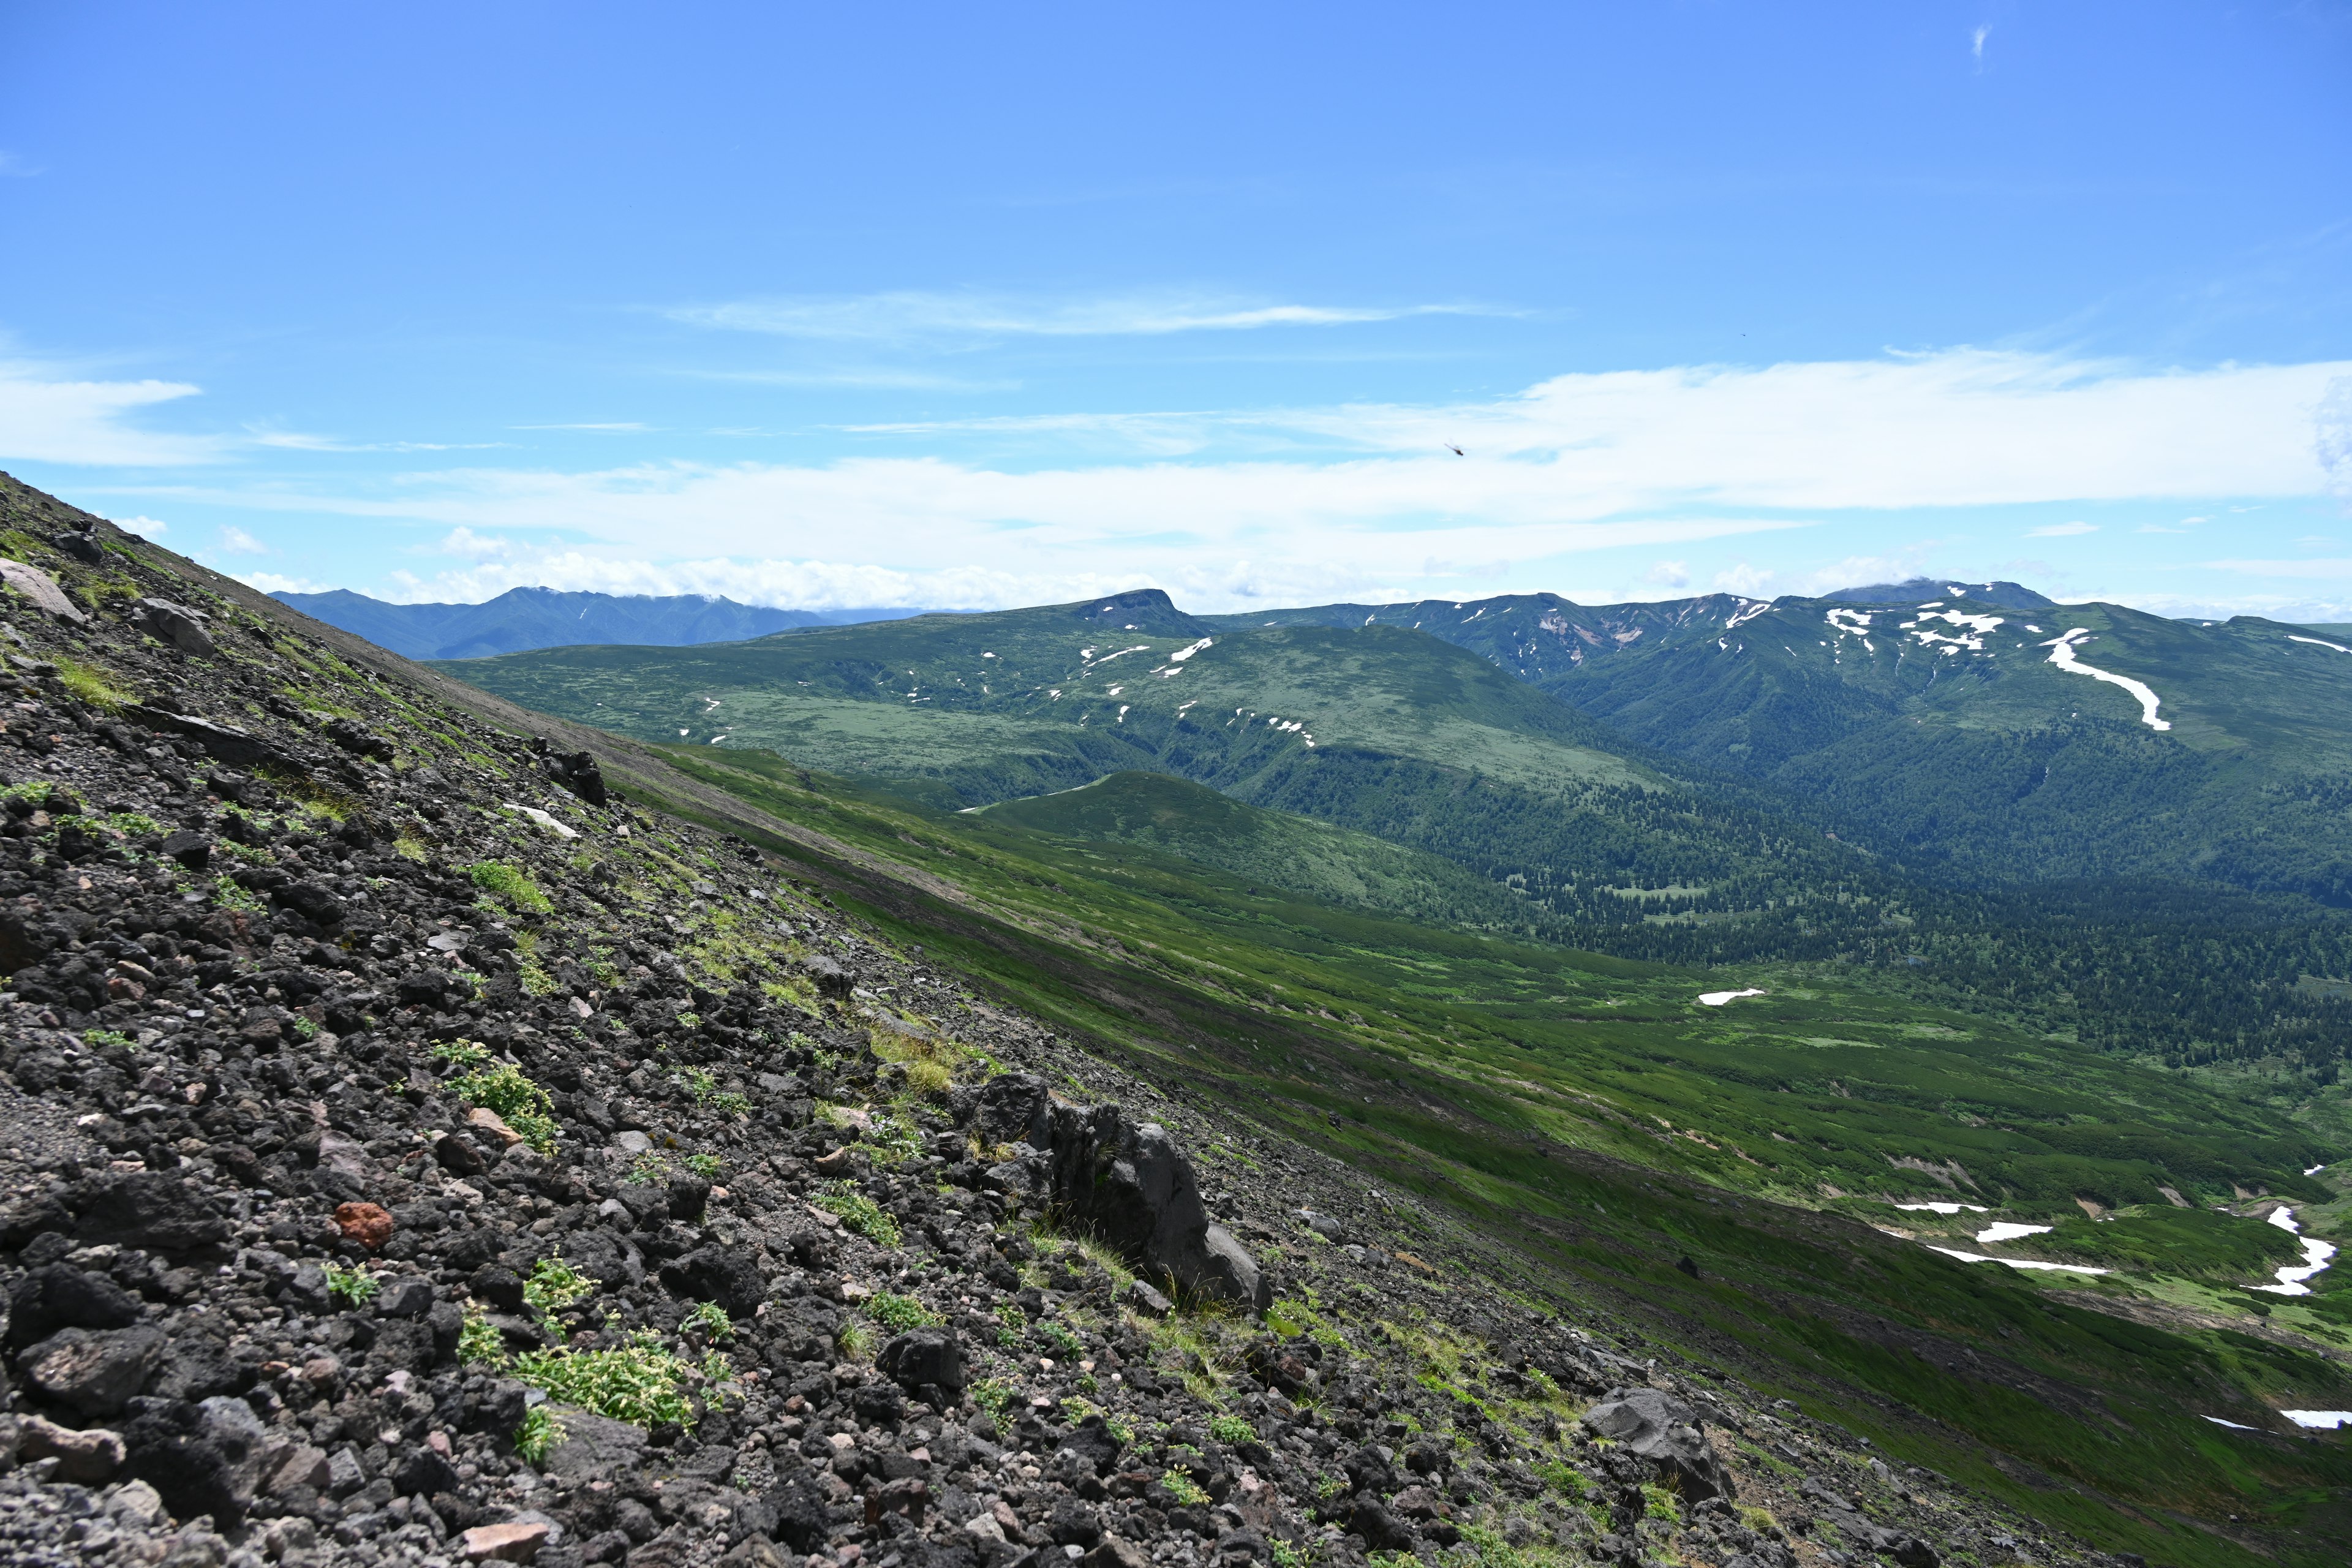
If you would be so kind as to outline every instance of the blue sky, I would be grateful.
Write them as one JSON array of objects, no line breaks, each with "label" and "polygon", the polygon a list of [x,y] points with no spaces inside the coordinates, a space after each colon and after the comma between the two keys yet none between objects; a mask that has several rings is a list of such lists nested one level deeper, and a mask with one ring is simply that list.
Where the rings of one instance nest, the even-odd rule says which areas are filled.
[{"label": "blue sky", "polygon": [[1704,591],[1801,592],[1925,569],[2189,613],[2352,616],[2352,5],[1872,4],[1060,7],[0,5],[0,465],[260,584],[472,600],[525,583],[814,605],[1008,605],[1153,583],[1195,608],[1549,589],[1591,603]]}]

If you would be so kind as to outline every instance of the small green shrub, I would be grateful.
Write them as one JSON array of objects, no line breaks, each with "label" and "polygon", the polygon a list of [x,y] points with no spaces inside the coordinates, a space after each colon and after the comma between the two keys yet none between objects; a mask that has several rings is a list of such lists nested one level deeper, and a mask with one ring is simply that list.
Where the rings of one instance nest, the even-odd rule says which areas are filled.
[{"label": "small green shrub", "polygon": [[707,1153],[688,1154],[683,1163],[691,1172],[706,1180],[717,1180],[724,1171],[723,1162],[717,1156]]},{"label": "small green shrub", "polygon": [[1064,1324],[1049,1321],[1041,1321],[1034,1327],[1033,1335],[1066,1358],[1076,1358],[1083,1352],[1083,1342]]},{"label": "small green shrub", "polygon": [[219,909],[247,913],[264,912],[267,907],[265,903],[227,877],[218,877],[214,881],[214,902]]},{"label": "small green shrub", "polygon": [[865,1313],[891,1332],[897,1333],[937,1322],[937,1317],[918,1300],[912,1297],[885,1291],[870,1296],[864,1304]]},{"label": "small green shrub", "polygon": [[1191,1507],[1203,1506],[1210,1502],[1210,1495],[1181,1470],[1171,1468],[1162,1475],[1160,1482],[1181,1505]]},{"label": "small green shrub", "polygon": [[702,1302],[697,1304],[681,1321],[681,1331],[691,1330],[707,1341],[714,1342],[732,1339],[735,1331],[733,1321],[728,1312],[715,1302]]},{"label": "small green shrub", "polygon": [[1643,1483],[1641,1489],[1644,1501],[1644,1518],[1663,1521],[1677,1526],[1682,1519],[1678,1500],[1674,1492],[1664,1487],[1653,1483]]},{"label": "small green shrub", "polygon": [[623,1179],[627,1184],[639,1185],[663,1184],[668,1181],[670,1173],[667,1160],[658,1152],[648,1151],[636,1156]]},{"label": "small green shrub", "polygon": [[82,1038],[85,1044],[95,1048],[116,1047],[129,1047],[134,1043],[130,1037],[119,1031],[102,1028],[90,1028],[83,1032]]},{"label": "small green shrub", "polygon": [[896,1249],[901,1243],[901,1233],[895,1220],[871,1198],[845,1181],[833,1183],[830,1190],[817,1199],[817,1206],[840,1217],[847,1229],[883,1247]]},{"label": "small green shrub", "polygon": [[352,1308],[363,1307],[376,1297],[381,1289],[381,1282],[377,1276],[364,1266],[348,1267],[331,1261],[323,1265],[330,1294],[340,1299]]},{"label": "small green shrub", "polygon": [[526,871],[511,863],[492,860],[475,863],[467,868],[469,879],[477,888],[517,910],[541,914],[552,913],[553,904]]},{"label": "small green shrub", "polygon": [[478,1310],[467,1314],[461,1328],[458,1349],[461,1363],[484,1364],[494,1367],[504,1366],[508,1357],[502,1335],[485,1315]]},{"label": "small green shrub", "polygon": [[510,1063],[489,1064],[450,1082],[450,1090],[467,1102],[491,1110],[540,1154],[554,1153],[560,1129],[553,1119],[551,1098]]},{"label": "small green shrub", "polygon": [[462,1068],[476,1067],[489,1060],[490,1054],[487,1047],[474,1041],[458,1040],[437,1043],[432,1048],[432,1056],[441,1062]]},{"label": "small green shrub", "polygon": [[653,1331],[640,1329],[621,1349],[575,1352],[562,1347],[529,1352],[515,1359],[513,1374],[560,1402],[578,1405],[614,1420],[646,1427],[668,1422],[689,1429],[695,1423],[694,1410],[679,1384],[697,1370],[666,1347]]},{"label": "small green shrub", "polygon": [[516,1456],[535,1468],[543,1463],[550,1449],[567,1435],[560,1420],[543,1405],[527,1410],[513,1436],[513,1447]]},{"label": "small green shrub", "polygon": [[984,1378],[971,1384],[968,1391],[970,1397],[982,1408],[992,1414],[1001,1413],[1011,1401],[1015,1392],[1014,1386],[1003,1380],[995,1378]]},{"label": "small green shrub", "polygon": [[1256,1435],[1254,1426],[1244,1417],[1226,1415],[1213,1417],[1208,1424],[1209,1434],[1215,1441],[1230,1446],[1255,1440]]},{"label": "small green shrub", "polygon": [[550,1320],[558,1312],[595,1293],[602,1281],[583,1275],[559,1256],[541,1258],[534,1267],[524,1287],[525,1304],[541,1320]]},{"label": "small green shrub", "polygon": [[863,1361],[872,1354],[875,1345],[875,1336],[871,1328],[851,1320],[844,1324],[835,1336],[836,1350],[847,1361]]}]

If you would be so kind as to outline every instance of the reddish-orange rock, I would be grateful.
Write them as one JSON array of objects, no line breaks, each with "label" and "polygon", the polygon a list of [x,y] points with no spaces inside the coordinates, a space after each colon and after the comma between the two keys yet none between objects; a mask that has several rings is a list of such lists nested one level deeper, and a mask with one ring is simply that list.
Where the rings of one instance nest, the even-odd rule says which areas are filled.
[{"label": "reddish-orange rock", "polygon": [[334,1218],[345,1236],[360,1242],[373,1251],[381,1248],[391,1237],[394,1225],[393,1217],[385,1209],[376,1204],[361,1202],[346,1202],[337,1206]]}]

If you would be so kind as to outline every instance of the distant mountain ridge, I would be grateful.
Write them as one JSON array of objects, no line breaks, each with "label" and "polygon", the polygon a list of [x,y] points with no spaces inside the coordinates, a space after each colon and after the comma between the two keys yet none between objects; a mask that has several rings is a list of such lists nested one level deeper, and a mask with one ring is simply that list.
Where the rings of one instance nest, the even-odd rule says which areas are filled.
[{"label": "distant mountain ridge", "polygon": [[520,586],[481,604],[392,604],[344,590],[310,594],[284,592],[272,596],[316,618],[414,659],[477,658],[555,647],[622,645],[675,647],[750,639],[786,630],[902,618],[922,611],[876,607],[807,612],[751,605],[714,595],[622,595]]},{"label": "distant mountain ridge", "polygon": [[2019,611],[2052,610],[2060,607],[2056,601],[2013,582],[2002,581],[1962,584],[1944,577],[1915,577],[1905,582],[1841,589],[1822,596],[1831,602],[1872,605],[1916,604],[1920,601],[1945,599]]}]

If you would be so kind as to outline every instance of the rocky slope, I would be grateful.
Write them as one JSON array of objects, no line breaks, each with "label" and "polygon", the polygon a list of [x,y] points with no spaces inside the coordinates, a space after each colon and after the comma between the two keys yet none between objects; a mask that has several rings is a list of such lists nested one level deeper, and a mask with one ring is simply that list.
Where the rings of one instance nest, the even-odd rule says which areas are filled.
[{"label": "rocky slope", "polygon": [[1949,1486],[1595,1315],[1546,1311],[1515,1292],[1503,1245],[1246,1124],[1208,1117],[860,928],[744,841],[608,799],[604,777],[645,762],[545,744],[512,719],[30,491],[5,484],[0,795],[0,1289],[7,1302],[0,1553],[18,1563],[792,1563],[803,1568],[1353,1564],[1385,1552],[1486,1563],[2096,1562],[2097,1553]]}]

